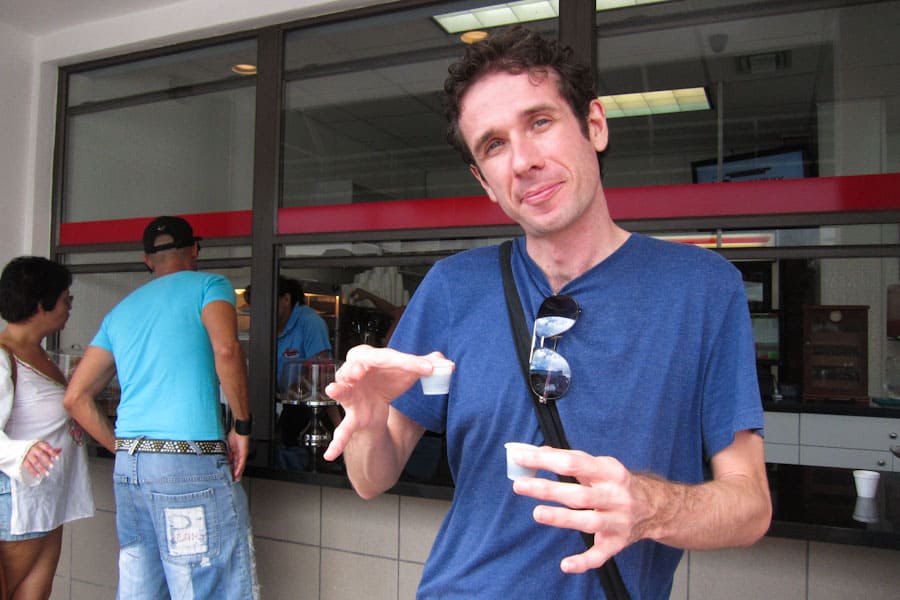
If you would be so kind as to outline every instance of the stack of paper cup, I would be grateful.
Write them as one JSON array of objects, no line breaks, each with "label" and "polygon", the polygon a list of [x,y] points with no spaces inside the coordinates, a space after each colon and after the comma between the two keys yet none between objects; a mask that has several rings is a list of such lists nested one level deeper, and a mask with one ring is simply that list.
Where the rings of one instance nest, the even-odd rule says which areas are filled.
[{"label": "stack of paper cup", "polygon": [[876,471],[862,470],[854,470],[853,472],[857,495],[862,498],[874,498],[876,494],[880,474]]}]

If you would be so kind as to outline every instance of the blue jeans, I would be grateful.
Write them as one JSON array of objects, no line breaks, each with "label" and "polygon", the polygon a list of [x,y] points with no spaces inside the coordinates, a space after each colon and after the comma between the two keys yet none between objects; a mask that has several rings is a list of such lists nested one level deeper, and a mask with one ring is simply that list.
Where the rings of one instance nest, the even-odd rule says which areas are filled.
[{"label": "blue jeans", "polygon": [[116,452],[114,474],[117,530],[120,546],[118,600],[156,599],[191,600],[208,599],[256,600],[259,596],[246,496],[240,484],[233,482],[229,464],[225,455],[134,453]]},{"label": "blue jeans", "polygon": [[11,534],[12,499],[11,484],[9,477],[4,473],[0,472],[0,541],[19,541],[38,538],[46,535],[50,532],[36,532],[21,534]]}]

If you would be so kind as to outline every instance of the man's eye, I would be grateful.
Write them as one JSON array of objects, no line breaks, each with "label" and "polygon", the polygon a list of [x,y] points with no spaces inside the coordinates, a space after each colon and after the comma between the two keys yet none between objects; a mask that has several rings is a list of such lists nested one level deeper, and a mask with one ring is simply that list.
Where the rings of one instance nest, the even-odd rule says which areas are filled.
[{"label": "man's eye", "polygon": [[547,126],[551,123],[551,119],[542,117],[535,119],[533,126],[537,128],[542,128]]},{"label": "man's eye", "polygon": [[484,150],[485,154],[490,154],[494,152],[500,148],[503,144],[501,140],[493,140],[484,145]]}]

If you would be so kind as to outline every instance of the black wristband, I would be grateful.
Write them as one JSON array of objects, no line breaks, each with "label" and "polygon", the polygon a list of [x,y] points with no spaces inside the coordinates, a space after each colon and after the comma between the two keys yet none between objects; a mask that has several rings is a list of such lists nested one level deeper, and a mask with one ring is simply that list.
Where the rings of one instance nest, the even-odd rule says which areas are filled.
[{"label": "black wristband", "polygon": [[238,435],[247,436],[251,435],[252,427],[253,420],[252,415],[246,420],[242,420],[234,419],[234,430]]}]

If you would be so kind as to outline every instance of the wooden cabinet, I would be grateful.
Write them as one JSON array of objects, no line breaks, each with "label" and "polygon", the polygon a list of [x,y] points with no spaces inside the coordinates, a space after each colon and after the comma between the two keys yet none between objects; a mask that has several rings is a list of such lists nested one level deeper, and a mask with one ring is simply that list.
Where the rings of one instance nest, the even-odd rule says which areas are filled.
[{"label": "wooden cabinet", "polygon": [[803,307],[804,340],[803,355],[803,369],[804,377],[803,400],[808,401],[835,401],[868,404],[868,370],[867,359],[868,337],[868,306],[814,305]]}]

